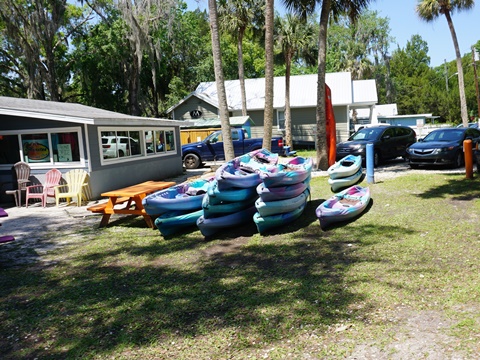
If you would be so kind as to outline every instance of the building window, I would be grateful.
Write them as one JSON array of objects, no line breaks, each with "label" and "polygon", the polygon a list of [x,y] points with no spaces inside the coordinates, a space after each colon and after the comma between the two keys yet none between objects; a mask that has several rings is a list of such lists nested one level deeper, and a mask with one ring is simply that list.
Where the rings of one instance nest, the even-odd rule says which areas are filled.
[{"label": "building window", "polygon": [[29,130],[17,135],[6,134],[0,134],[0,165],[11,165],[19,161],[24,161],[34,168],[42,168],[55,166],[60,168],[62,165],[71,166],[73,162],[80,164],[83,152],[80,148],[80,141],[81,137],[79,128],[73,129],[53,129]]},{"label": "building window", "polygon": [[135,157],[139,157],[161,155],[167,154],[176,151],[175,134],[173,129],[160,130],[156,129],[146,129],[124,130],[120,131],[116,130],[111,130],[107,128],[100,128],[100,135],[102,146],[102,155],[103,161],[108,162],[123,161]]},{"label": "building window", "polygon": [[278,110],[277,113],[277,121],[278,129],[282,130],[285,129],[285,112],[280,110]]},{"label": "building window", "polygon": [[101,137],[102,151],[103,159],[111,159],[137,156],[141,155],[140,138],[140,131],[101,131]]}]

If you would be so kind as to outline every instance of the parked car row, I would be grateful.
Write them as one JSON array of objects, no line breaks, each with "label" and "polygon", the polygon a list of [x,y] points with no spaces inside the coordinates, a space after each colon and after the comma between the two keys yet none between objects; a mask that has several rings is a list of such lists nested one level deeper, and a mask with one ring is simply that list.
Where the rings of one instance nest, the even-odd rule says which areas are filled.
[{"label": "parked car row", "polygon": [[361,156],[365,165],[366,151],[366,145],[372,142],[374,153],[374,166],[377,167],[382,161],[401,157],[408,161],[411,168],[417,168],[421,166],[443,166],[460,167],[464,165],[464,141],[470,139],[472,143],[474,161],[477,165],[477,171],[480,171],[480,151],[479,147],[480,137],[480,130],[474,127],[441,128],[432,131],[427,135],[417,141],[416,134],[412,128],[406,126],[384,125],[374,125],[365,127],[357,131],[345,142],[337,144],[337,161],[348,155]]}]

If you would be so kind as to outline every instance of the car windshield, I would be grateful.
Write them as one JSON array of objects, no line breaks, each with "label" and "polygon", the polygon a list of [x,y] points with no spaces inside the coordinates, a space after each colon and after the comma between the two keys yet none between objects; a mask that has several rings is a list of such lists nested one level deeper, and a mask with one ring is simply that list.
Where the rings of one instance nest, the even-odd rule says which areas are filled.
[{"label": "car windshield", "polygon": [[459,141],[463,139],[464,130],[447,131],[443,131],[439,130],[441,131],[434,131],[428,134],[423,140],[424,142],[443,141],[448,142],[455,141]]},{"label": "car windshield", "polygon": [[382,128],[364,128],[353,134],[349,139],[350,141],[361,140],[374,140],[378,139],[381,134],[385,130]]}]

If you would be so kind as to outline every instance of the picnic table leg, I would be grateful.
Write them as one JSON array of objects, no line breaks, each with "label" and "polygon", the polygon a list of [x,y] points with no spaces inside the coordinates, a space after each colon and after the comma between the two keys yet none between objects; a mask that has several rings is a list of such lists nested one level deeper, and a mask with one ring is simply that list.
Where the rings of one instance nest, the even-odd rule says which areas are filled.
[{"label": "picnic table leg", "polygon": [[[147,195],[145,194],[142,195],[144,196],[136,196],[132,199],[135,204],[136,209],[140,209],[144,212],[145,211],[142,202],[143,198]],[[148,227],[155,229],[155,227],[154,223],[152,219],[149,214],[144,213],[142,215]]]},{"label": "picnic table leg", "polygon": [[108,225],[109,220],[111,216],[111,214],[108,214],[104,213],[101,220],[99,227],[103,227],[107,225]]},{"label": "picnic table leg", "polygon": [[153,229],[155,229],[155,226],[151,218],[148,214],[142,216],[144,217],[146,224],[147,222],[147,226]]},{"label": "picnic table leg", "polygon": [[112,212],[116,203],[118,196],[111,196],[108,201],[101,220],[99,227],[103,227],[107,225],[112,214]]}]

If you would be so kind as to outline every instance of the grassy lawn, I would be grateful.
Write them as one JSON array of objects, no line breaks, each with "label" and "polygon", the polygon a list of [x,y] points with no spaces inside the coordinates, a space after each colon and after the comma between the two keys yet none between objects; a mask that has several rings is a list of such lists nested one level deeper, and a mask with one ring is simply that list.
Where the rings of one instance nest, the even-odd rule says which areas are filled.
[{"label": "grassy lawn", "polygon": [[86,228],[75,238],[63,239],[68,245],[43,255],[48,262],[12,267],[0,263],[0,315],[1,321],[0,354],[2,359],[263,359],[343,359],[365,345],[392,356],[395,352],[391,345],[409,337],[411,320],[431,328],[433,318],[439,319],[441,326],[435,323],[436,339],[444,339],[440,353],[451,354],[459,352],[467,358],[478,357],[480,336],[480,230],[480,179],[467,180],[464,175],[424,173],[401,176],[371,185],[372,201],[368,211],[355,221],[322,231],[315,216],[315,207],[332,195],[325,177],[312,178],[312,200],[299,220],[265,236],[259,236],[253,223],[234,230],[222,232],[208,241],[195,229],[165,240],[158,232],[144,227],[142,218],[129,219],[105,228]]}]

